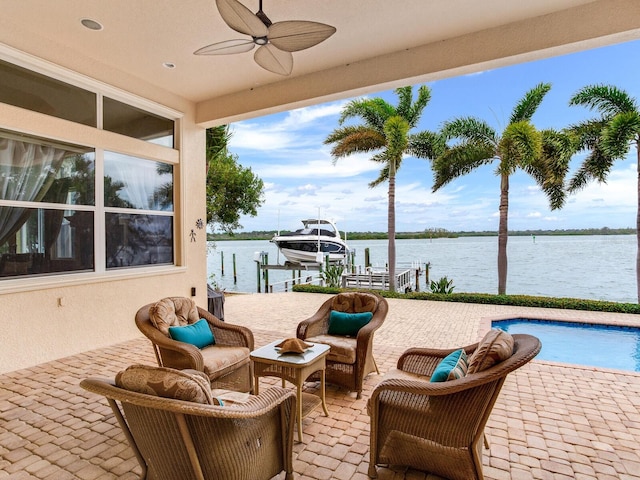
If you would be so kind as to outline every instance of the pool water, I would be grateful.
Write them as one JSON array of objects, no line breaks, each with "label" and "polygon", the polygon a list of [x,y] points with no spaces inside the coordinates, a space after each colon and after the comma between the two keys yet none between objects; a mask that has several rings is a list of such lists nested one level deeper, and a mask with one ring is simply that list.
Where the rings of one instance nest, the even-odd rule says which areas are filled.
[{"label": "pool water", "polygon": [[542,349],[535,359],[631,371],[640,372],[640,327],[631,327],[555,321],[516,318],[507,320],[493,321],[492,326],[511,333],[525,333],[533,335],[539,338],[542,344]]}]

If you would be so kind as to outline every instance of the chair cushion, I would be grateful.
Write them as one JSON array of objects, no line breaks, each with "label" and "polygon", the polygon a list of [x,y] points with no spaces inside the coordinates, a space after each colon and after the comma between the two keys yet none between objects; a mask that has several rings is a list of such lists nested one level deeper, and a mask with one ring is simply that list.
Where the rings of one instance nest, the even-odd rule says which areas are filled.
[{"label": "chair cushion", "polygon": [[329,318],[328,331],[328,335],[336,335],[357,336],[359,329],[369,323],[373,316],[372,312],[350,313],[331,310]]},{"label": "chair cushion", "polygon": [[362,292],[348,292],[344,293],[340,293],[333,298],[331,306],[331,310],[350,313],[373,312],[377,309],[378,302],[378,298],[374,295]]},{"label": "chair cushion", "polygon": [[499,329],[491,329],[484,337],[478,345],[478,346],[469,359],[468,374],[476,373],[485,370],[510,357],[513,353],[514,341],[513,337],[508,333]]},{"label": "chair cushion", "polygon": [[201,349],[207,346],[215,344],[215,339],[213,334],[206,319],[203,318],[193,324],[182,326],[172,326],[168,327],[170,337],[175,340],[191,344]]},{"label": "chair cushion", "polygon": [[212,389],[212,395],[214,399],[218,401],[221,406],[227,406],[243,404],[247,403],[252,397],[252,395],[248,393],[235,391],[224,389]]},{"label": "chair cushion", "polygon": [[320,343],[330,345],[330,350],[327,359],[335,362],[349,364],[355,364],[356,360],[357,340],[355,337],[336,336],[328,335],[320,335],[308,338],[305,341],[312,343]]},{"label": "chair cushion", "polygon": [[209,381],[202,376],[183,371],[170,368],[141,365],[132,365],[117,374],[115,380],[116,386],[127,390],[150,395],[205,404],[214,404]]},{"label": "chair cushion", "polygon": [[442,382],[461,378],[466,375],[468,368],[468,362],[466,353],[462,348],[451,353],[441,360],[432,374],[430,381],[433,382]]},{"label": "chair cushion", "polygon": [[250,362],[250,352],[248,348],[222,345],[212,345],[202,349],[201,353],[203,357],[205,373],[212,381],[232,371],[234,371],[242,365]]},{"label": "chair cushion", "polygon": [[191,299],[183,297],[167,297],[153,304],[149,309],[149,316],[151,321],[155,327],[168,337],[170,336],[168,328],[171,326],[182,326],[197,322],[200,318],[195,302]]}]

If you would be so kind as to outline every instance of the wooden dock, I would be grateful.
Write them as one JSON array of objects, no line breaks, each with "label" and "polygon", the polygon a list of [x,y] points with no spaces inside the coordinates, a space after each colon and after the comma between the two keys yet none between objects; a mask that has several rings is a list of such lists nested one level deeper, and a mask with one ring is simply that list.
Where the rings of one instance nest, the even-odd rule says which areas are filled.
[{"label": "wooden dock", "polygon": [[[362,288],[376,290],[389,290],[390,285],[389,280],[389,271],[383,272],[368,271],[370,272],[343,275],[342,280],[342,288]],[[407,292],[412,290],[411,274],[412,270],[408,269],[396,274],[395,290],[398,292]]]}]

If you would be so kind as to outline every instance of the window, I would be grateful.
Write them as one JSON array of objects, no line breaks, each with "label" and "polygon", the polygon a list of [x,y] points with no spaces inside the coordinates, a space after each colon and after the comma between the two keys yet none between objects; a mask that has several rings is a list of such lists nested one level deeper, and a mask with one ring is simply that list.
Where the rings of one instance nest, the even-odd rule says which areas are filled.
[{"label": "window", "polygon": [[174,147],[174,123],[173,121],[131,106],[121,102],[105,97],[103,100],[103,128],[107,130],[172,148]]},{"label": "window", "polygon": [[[97,137],[101,145],[86,145],[94,140],[85,130],[75,144],[0,129],[0,280],[78,272],[104,272],[132,267],[174,264],[174,170],[177,159],[174,142],[177,112],[167,112],[169,118],[136,107],[102,94],[102,89],[119,98],[120,93],[98,84],[94,92],[0,60],[0,102],[141,140],[139,145],[140,157],[130,154],[139,150],[135,143],[125,142],[128,155],[117,152],[121,142],[110,137]],[[162,152],[141,142],[148,142],[168,148]],[[132,99],[138,106],[141,99]]]},{"label": "window", "polygon": [[[22,136],[0,131],[0,277],[7,277],[58,272],[94,270],[94,163],[95,155],[93,150],[74,145],[54,144],[38,138]],[[84,211],[73,206],[87,206]]]},{"label": "window", "polygon": [[95,127],[97,119],[96,94],[92,92],[65,83],[0,60],[0,102],[12,105],[90,126]]},{"label": "window", "polygon": [[[159,264],[171,264],[173,260],[173,169],[171,165],[119,154],[112,152],[105,152],[104,161],[104,200],[106,215],[106,232],[107,269],[114,268]],[[166,214],[151,213],[148,211],[167,212]]]}]

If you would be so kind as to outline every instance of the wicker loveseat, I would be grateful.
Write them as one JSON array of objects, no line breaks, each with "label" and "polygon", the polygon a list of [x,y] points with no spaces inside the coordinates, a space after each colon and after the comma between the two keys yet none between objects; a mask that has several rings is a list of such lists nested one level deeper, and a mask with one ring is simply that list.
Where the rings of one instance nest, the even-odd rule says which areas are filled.
[{"label": "wicker loveseat", "polygon": [[246,394],[246,402],[216,406],[207,379],[201,372],[135,365],[118,374],[115,381],[93,378],[82,380],[81,387],[88,391],[105,397],[140,465],[141,471],[140,479],[167,480],[268,480],[284,471],[286,480],[293,480],[292,453],[296,398],[292,391],[274,386],[256,396]]},{"label": "wicker loveseat", "polygon": [[[169,297],[141,307],[136,314],[135,321],[138,328],[152,343],[156,357],[159,366],[169,367],[177,369],[193,369],[203,372],[209,377],[212,387],[245,392],[253,391],[251,362],[248,354],[255,348],[253,334],[248,328],[221,321],[206,310],[196,306],[194,300],[184,297]],[[205,319],[216,343],[202,348],[172,338],[169,333],[169,327],[193,325],[201,319]]]},{"label": "wicker loveseat", "polygon": [[[364,378],[370,373],[377,370],[373,354],[373,345],[374,333],[384,323],[388,310],[388,302],[382,297],[373,293],[363,292],[345,292],[334,296],[324,302],[316,313],[311,317],[298,324],[297,331],[297,337],[309,342],[328,344],[331,348],[327,358],[326,381],[346,388],[357,393],[357,398],[361,397]],[[332,311],[347,313],[359,313],[372,312],[371,320],[351,336],[330,334],[330,318]]]},{"label": "wicker loveseat", "polygon": [[[375,479],[377,475],[376,465],[403,465],[432,473],[453,480],[482,479],[482,444],[484,437],[484,428],[507,375],[533,359],[542,347],[537,337],[521,334],[516,334],[512,336],[512,354],[505,359],[485,369],[446,381],[432,382],[431,378],[441,361],[456,350],[443,350],[416,348],[405,351],[398,360],[397,369],[390,371],[374,389],[368,403],[368,409],[371,420],[369,476]],[[480,343],[462,348],[470,361]]]}]

